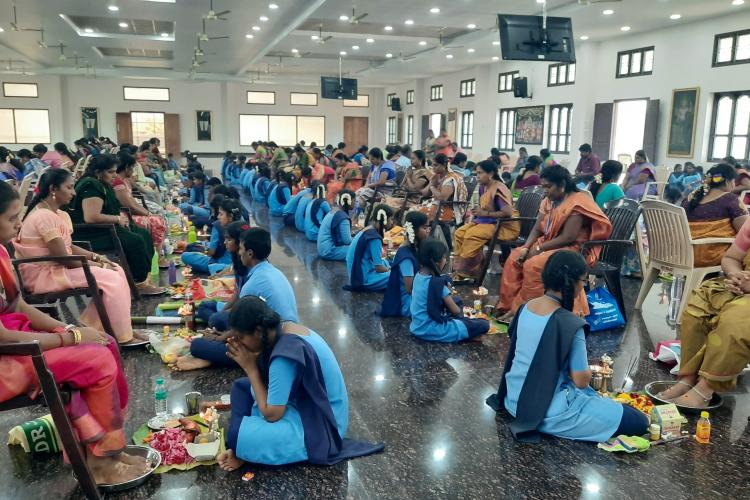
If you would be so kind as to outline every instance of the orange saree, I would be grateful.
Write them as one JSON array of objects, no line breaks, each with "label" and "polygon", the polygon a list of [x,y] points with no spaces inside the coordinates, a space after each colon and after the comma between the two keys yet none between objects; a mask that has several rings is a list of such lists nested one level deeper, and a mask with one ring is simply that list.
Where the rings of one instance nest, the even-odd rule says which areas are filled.
[{"label": "orange saree", "polygon": [[335,201],[337,194],[344,189],[355,191],[362,187],[363,183],[361,172],[361,170],[358,164],[354,162],[348,163],[339,170],[337,174],[337,180],[328,183],[328,191],[327,200],[332,206]]},{"label": "orange saree", "polygon": [[[736,232],[730,219],[723,219],[712,221],[690,221],[689,224],[691,235],[693,239],[711,238],[736,238]],[[724,255],[731,245],[727,243],[723,244],[714,244],[694,245],[693,249],[694,255],[694,266],[701,267],[717,266],[721,264],[721,260]]]},{"label": "orange saree", "polygon": [[[516,312],[520,306],[532,299],[543,295],[544,289],[541,279],[541,273],[549,257],[558,250],[568,250],[579,251],[586,240],[603,240],[608,238],[612,229],[611,223],[589,194],[581,192],[571,193],[556,207],[547,197],[543,200],[539,213],[543,233],[533,244],[542,244],[555,238],[559,235],[569,217],[574,214],[582,215],[586,220],[573,245],[546,251],[540,254],[525,260],[521,267],[516,263],[522,247],[514,249],[505,263],[502,275],[499,310]],[[588,315],[590,311],[583,290],[574,303],[574,313]],[[598,258],[599,252],[598,247],[585,256],[588,266],[594,264]]]}]

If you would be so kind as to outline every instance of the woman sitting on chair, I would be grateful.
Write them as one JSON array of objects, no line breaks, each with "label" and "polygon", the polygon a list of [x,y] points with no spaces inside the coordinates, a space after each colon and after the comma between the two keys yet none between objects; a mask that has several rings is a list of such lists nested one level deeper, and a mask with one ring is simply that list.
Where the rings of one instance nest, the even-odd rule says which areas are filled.
[{"label": "woman sitting on chair", "polygon": [[411,166],[407,170],[401,187],[406,191],[407,201],[406,209],[419,205],[422,201],[422,199],[431,195],[430,187],[430,183],[433,173],[427,168],[425,154],[423,150],[416,150],[411,153]]},{"label": "woman sitting on chair", "polygon": [[540,185],[541,181],[539,175],[541,171],[542,159],[538,156],[531,156],[527,158],[524,168],[512,184],[512,191],[515,196],[520,195],[521,191],[526,188]]},{"label": "woman sitting on chair", "polygon": [[384,159],[383,152],[378,148],[372,148],[368,153],[371,164],[371,169],[365,186],[356,191],[356,207],[359,212],[364,211],[365,207],[368,202],[376,202],[391,194],[396,185],[396,169],[395,165],[392,161]]},{"label": "woman sitting on chair", "polygon": [[[486,160],[479,163],[475,169],[479,184],[479,206],[473,210],[474,216],[471,223],[465,224],[455,231],[453,245],[455,257],[454,267],[456,280],[469,279],[474,277],[479,271],[483,258],[483,248],[493,237],[497,220],[501,218],[509,218],[513,216],[513,202],[510,190],[506,186],[500,179],[498,173],[498,166],[490,160]],[[515,240],[520,233],[520,226],[518,222],[510,222],[502,224],[498,237],[502,241]]]},{"label": "woman sitting on chair", "polygon": [[[104,257],[72,244],[72,225],[69,215],[60,208],[69,203],[75,195],[72,173],[66,169],[51,169],[41,176],[38,193],[31,201],[18,236],[13,242],[18,258],[77,255],[86,256],[92,274],[102,294],[103,303],[118,342],[125,344],[133,341],[134,335],[131,323],[131,298],[126,276],[121,268]],[[20,265],[20,272],[25,285],[32,294],[43,294],[75,288],[87,287],[86,277],[80,262],[72,262],[62,265],[45,262]],[[94,304],[91,301],[80,316],[81,323],[101,331],[102,323]]]},{"label": "woman sitting on chair", "polygon": [[438,209],[440,209],[440,220],[442,230],[446,237],[445,240],[450,244],[452,240],[449,236],[449,228],[444,224],[461,224],[465,207],[459,202],[467,202],[468,192],[463,176],[449,169],[447,157],[442,153],[436,155],[433,164],[433,175],[430,181],[429,188],[432,200],[418,209],[424,213],[428,214],[430,221],[434,219]]},{"label": "woman sitting on chair", "polygon": [[619,200],[625,197],[624,192],[617,183],[622,173],[623,167],[619,161],[613,160],[607,160],[602,164],[600,173],[595,175],[593,180],[588,188],[595,200],[597,205],[603,209],[605,204],[610,202]]},{"label": "woman sitting on chair", "polygon": [[[626,197],[639,201],[643,198],[645,191],[646,184],[655,180],[655,167],[649,162],[646,153],[642,150],[635,152],[634,163],[628,167],[625,183],[623,187]],[[656,193],[655,188],[652,193]]]},{"label": "woman sitting on chair", "polygon": [[[66,409],[80,441],[85,447],[86,459],[97,484],[110,484],[131,480],[146,473],[145,460],[122,453],[126,442],[123,425],[123,416],[128,400],[128,386],[121,366],[117,343],[103,332],[90,328],[79,328],[61,323],[28,304],[21,298],[9,256],[5,248],[16,236],[21,228],[20,214],[22,205],[17,192],[8,184],[0,182],[0,277],[0,344],[38,341],[44,353],[45,362],[58,384],[66,384],[76,388]],[[0,359],[0,403],[22,395],[38,398],[40,389],[31,357],[3,355]]]},{"label": "woman sitting on chair", "polygon": [[355,191],[362,187],[363,180],[360,165],[356,162],[352,161],[342,152],[335,154],[334,159],[336,167],[336,180],[333,180],[327,184],[328,191],[327,200],[332,204],[340,191],[344,189]]},{"label": "woman sitting on chair", "polygon": [[[116,176],[117,157],[107,154],[99,154],[91,159],[84,175],[75,185],[76,196],[68,209],[72,223],[82,226],[89,224],[114,224],[117,235],[123,248],[128,265],[140,293],[144,295],[160,295],[164,293],[164,289],[151,285],[148,278],[154,253],[154,245],[149,231],[129,222],[128,217],[120,211],[121,206],[111,185]],[[79,227],[74,230],[73,239],[88,241],[94,251],[112,250],[111,234],[109,229]]]},{"label": "woman sitting on chair", "polygon": [[701,286],[693,291],[683,313],[680,331],[681,351],[681,361],[677,385],[659,394],[661,398],[686,406],[699,408],[708,406],[715,392],[726,392],[735,388],[738,377],[750,362],[750,324],[747,319],[750,302],[750,272],[742,267],[747,260],[750,247],[750,219],[744,223],[732,245],[722,259],[721,264],[724,276],[705,281]]},{"label": "woman sitting on chair", "polygon": [[[596,204],[590,194],[579,191],[567,169],[559,164],[545,168],[541,175],[541,182],[546,196],[541,205],[538,219],[524,245],[513,250],[507,260],[503,269],[499,302],[496,309],[505,313],[500,319],[504,321],[510,321],[521,305],[534,298],[542,296],[544,291],[541,281],[541,273],[547,261],[555,252],[566,249],[580,251],[584,242],[591,240],[604,240],[608,238],[612,229],[610,221]],[[589,311],[585,294],[581,291],[575,303],[574,312],[583,316],[588,315]],[[586,255],[589,266],[596,262],[599,252],[595,249]]]},{"label": "woman sitting on chair", "polygon": [[[707,238],[734,238],[748,218],[747,210],[736,195],[732,193],[736,176],[736,171],[732,166],[725,164],[720,164],[711,168],[707,173],[703,186],[694,191],[682,204],[686,212],[692,238],[696,239]],[[723,257],[730,246],[728,243],[693,245],[694,259],[694,266],[699,267],[720,266]]]},{"label": "woman sitting on chair", "polygon": [[390,274],[390,269],[387,262],[383,258],[383,240],[384,232],[393,228],[393,210],[385,204],[377,204],[373,209],[373,216],[370,224],[356,235],[351,242],[346,258],[347,268],[350,282],[346,289],[354,291],[383,291],[387,286]]},{"label": "woman sitting on chair", "polygon": [[345,261],[348,250],[352,240],[350,214],[353,208],[354,193],[349,190],[342,190],[337,197],[336,206],[333,210],[326,215],[321,223],[318,234],[317,243],[318,254],[320,258],[324,260]]}]

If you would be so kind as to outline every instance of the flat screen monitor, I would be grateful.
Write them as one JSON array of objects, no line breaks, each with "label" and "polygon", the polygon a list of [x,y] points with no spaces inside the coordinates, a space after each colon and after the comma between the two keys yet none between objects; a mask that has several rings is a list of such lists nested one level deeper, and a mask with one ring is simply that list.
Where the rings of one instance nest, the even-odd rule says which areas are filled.
[{"label": "flat screen monitor", "polygon": [[545,30],[542,16],[506,15],[498,14],[500,39],[503,60],[512,60],[554,61],[570,63],[575,62],[575,52],[571,18],[547,17]]},{"label": "flat screen monitor", "polygon": [[323,99],[340,99],[353,100],[357,99],[357,80],[349,78],[329,77],[322,76],[321,79],[321,95]]}]

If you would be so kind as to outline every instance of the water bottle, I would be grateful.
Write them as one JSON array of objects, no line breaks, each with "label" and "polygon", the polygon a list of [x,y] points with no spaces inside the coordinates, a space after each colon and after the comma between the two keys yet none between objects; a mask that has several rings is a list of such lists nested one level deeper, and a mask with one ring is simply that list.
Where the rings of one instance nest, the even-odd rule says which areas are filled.
[{"label": "water bottle", "polygon": [[173,260],[169,262],[168,273],[168,282],[170,286],[175,284],[177,281],[177,273],[176,266]]},{"label": "water bottle", "polygon": [[360,228],[364,228],[365,222],[365,215],[364,213],[360,213],[358,217],[358,225]]},{"label": "water bottle", "polygon": [[155,251],[152,259],[150,275],[151,273],[152,278],[157,279],[158,279],[159,275],[159,253]]},{"label": "water bottle", "polygon": [[189,226],[188,236],[187,234],[187,240],[188,244],[197,242],[197,235],[195,227],[191,224]]},{"label": "water bottle", "polygon": [[165,416],[167,413],[167,402],[168,392],[163,379],[157,377],[154,392],[154,396],[155,412],[156,416]]}]

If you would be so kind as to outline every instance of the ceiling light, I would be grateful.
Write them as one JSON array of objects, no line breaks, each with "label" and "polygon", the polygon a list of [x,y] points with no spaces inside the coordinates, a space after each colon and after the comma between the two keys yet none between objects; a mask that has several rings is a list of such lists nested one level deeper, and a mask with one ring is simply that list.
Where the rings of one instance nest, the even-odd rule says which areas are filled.
[{"label": "ceiling light", "polygon": [[262,22],[266,22],[270,19],[266,16],[260,16],[259,19]]},{"label": "ceiling light", "polygon": [[404,21],[404,24],[409,25],[413,25],[414,23],[414,21],[410,19],[408,19]]},{"label": "ceiling light", "polygon": [[426,46],[427,44],[427,42],[423,40],[419,42],[419,45],[422,46]]},{"label": "ceiling light", "polygon": [[357,45],[353,45],[352,48],[352,50],[358,50],[361,48]]},{"label": "ceiling light", "polygon": [[447,54],[446,57],[448,59],[452,59],[454,56],[451,54]]},{"label": "ceiling light", "polygon": [[120,28],[128,28],[129,26],[127,22],[121,22],[118,24]]},{"label": "ceiling light", "polygon": [[499,59],[499,57],[497,56],[493,56],[492,59],[494,61],[498,61]]},{"label": "ceiling light", "polygon": [[115,5],[112,4],[107,7],[109,11],[115,12],[119,11],[119,7]]},{"label": "ceiling light", "polygon": [[622,26],[620,29],[621,31],[626,32],[631,30],[631,27],[629,26]]},{"label": "ceiling light", "polygon": [[253,39],[254,37],[254,35],[249,33],[244,36],[248,39]]},{"label": "ceiling light", "polygon": [[298,49],[294,48],[290,51],[295,54],[299,52]]},{"label": "ceiling light", "polygon": [[319,38],[319,36],[317,35],[311,35],[311,39],[314,40],[318,40]]},{"label": "ceiling light", "polygon": [[85,28],[84,31],[86,33],[93,33],[94,30],[91,28]]},{"label": "ceiling light", "polygon": [[492,45],[497,46],[501,45],[500,44],[500,41],[496,40],[497,41],[493,41],[492,44]]},{"label": "ceiling light", "polygon": [[732,3],[732,5],[736,6],[743,5],[745,2],[745,0],[733,0]]},{"label": "ceiling light", "polygon": [[258,26],[252,26],[252,28],[250,28],[254,31],[259,31],[262,29]]},{"label": "ceiling light", "polygon": [[536,0],[536,3],[541,4],[543,4],[547,1],[545,0]]},{"label": "ceiling light", "polygon": [[470,53],[474,53],[475,51],[475,49],[474,48],[471,48],[467,49],[467,52]]},{"label": "ceiling light", "polygon": [[5,31],[4,28],[0,27],[0,33]]},{"label": "ceiling light", "polygon": [[339,20],[344,21],[348,21],[349,19],[350,18],[346,15],[341,15],[340,17],[339,15]]},{"label": "ceiling light", "polygon": [[589,40],[589,36],[587,35],[582,35],[581,37],[580,35],[580,40],[587,41],[585,40]]},{"label": "ceiling light", "polygon": [[474,29],[476,28],[476,24],[472,23],[471,23],[467,25],[467,28],[470,29]]},{"label": "ceiling light", "polygon": [[339,54],[341,56],[346,56],[347,54],[347,52],[345,51],[340,51]]},{"label": "ceiling light", "polygon": [[391,58],[393,57],[392,53],[386,53],[385,56],[387,58]]},{"label": "ceiling light", "polygon": [[366,41],[368,43],[373,43],[376,41],[372,38],[367,38]]},{"label": "ceiling light", "polygon": [[169,33],[163,32],[159,35],[164,38],[165,38],[169,37]]},{"label": "ceiling light", "polygon": [[607,9],[602,12],[604,16],[605,15],[610,15],[614,14],[614,10],[610,9]]},{"label": "ceiling light", "polygon": [[393,27],[389,25],[385,25],[387,26],[384,26],[384,30],[387,31],[392,31],[393,29]]},{"label": "ceiling light", "polygon": [[274,3],[270,3],[268,7],[272,10],[278,9],[278,5]]},{"label": "ceiling light", "polygon": [[430,13],[431,13],[435,14],[440,13],[440,8],[436,7],[434,7],[430,9]]},{"label": "ceiling light", "polygon": [[682,16],[679,14],[672,14],[670,17],[671,20],[679,20]]}]

